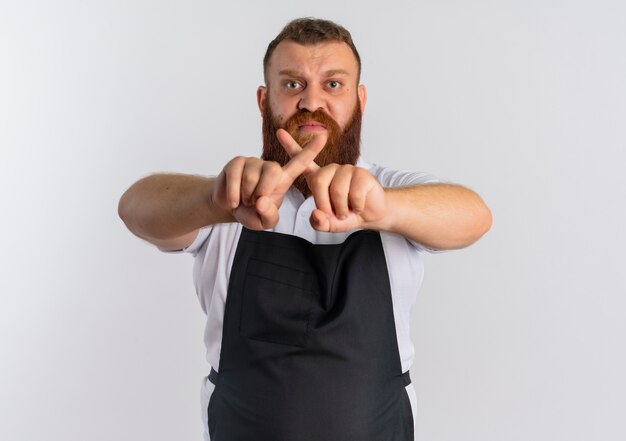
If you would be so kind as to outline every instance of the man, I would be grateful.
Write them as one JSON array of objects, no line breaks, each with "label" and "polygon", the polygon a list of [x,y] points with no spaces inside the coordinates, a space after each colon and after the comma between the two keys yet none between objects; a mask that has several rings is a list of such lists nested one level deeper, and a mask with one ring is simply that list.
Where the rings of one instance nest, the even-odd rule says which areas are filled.
[{"label": "man", "polygon": [[410,310],[422,280],[423,250],[460,248],[472,244],[491,227],[491,214],[479,196],[462,186],[438,183],[434,177],[421,173],[395,171],[365,162],[359,155],[361,116],[367,98],[365,86],[359,84],[360,58],[348,31],[330,21],[302,18],[289,23],[269,46],[264,61],[265,86],[258,87],[257,99],[263,120],[263,159],[238,157],[230,161],[216,178],[166,174],[153,175],[136,182],[120,199],[119,214],[132,232],[163,250],[186,250],[195,256],[194,277],[199,298],[207,317],[205,339],[211,371],[203,386],[205,438],[214,441],[358,441],[413,440],[416,398],[408,374],[414,354],[409,332]]}]

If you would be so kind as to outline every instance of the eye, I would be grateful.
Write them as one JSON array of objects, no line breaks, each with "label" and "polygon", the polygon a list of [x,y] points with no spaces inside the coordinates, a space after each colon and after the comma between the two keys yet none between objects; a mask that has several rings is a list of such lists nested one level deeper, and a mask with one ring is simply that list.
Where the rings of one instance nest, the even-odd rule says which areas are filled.
[{"label": "eye", "polygon": [[301,87],[300,83],[296,81],[292,80],[291,81],[287,81],[285,85],[286,85],[286,88],[291,90],[295,90]]},{"label": "eye", "polygon": [[341,85],[340,81],[332,80],[327,83],[328,87],[332,89],[336,89],[340,87]]}]

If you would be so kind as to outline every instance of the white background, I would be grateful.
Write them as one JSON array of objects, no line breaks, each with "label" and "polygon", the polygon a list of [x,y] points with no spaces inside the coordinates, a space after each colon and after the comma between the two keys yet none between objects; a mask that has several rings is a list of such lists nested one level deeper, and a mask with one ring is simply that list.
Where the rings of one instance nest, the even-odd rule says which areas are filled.
[{"label": "white background", "polygon": [[370,95],[364,118],[364,154],[371,162],[429,172],[479,191],[493,211],[494,227],[478,244],[465,250],[427,256],[425,284],[412,314],[416,356],[412,376],[418,396],[418,441],[625,440],[626,304],[622,250],[625,246],[626,50],[626,5],[620,0],[404,1],[371,2],[231,2],[142,0],[8,1],[0,2],[0,294],[0,440],[200,440],[199,384],[207,370],[202,342],[203,318],[192,285],[190,256],[161,254],[126,231],[116,212],[119,196],[134,180],[155,171],[213,174],[232,156],[259,154],[261,121],[255,102],[255,89],[262,81],[261,60],[267,44],[290,18],[309,15],[333,19],[350,29],[363,58],[363,79]]}]

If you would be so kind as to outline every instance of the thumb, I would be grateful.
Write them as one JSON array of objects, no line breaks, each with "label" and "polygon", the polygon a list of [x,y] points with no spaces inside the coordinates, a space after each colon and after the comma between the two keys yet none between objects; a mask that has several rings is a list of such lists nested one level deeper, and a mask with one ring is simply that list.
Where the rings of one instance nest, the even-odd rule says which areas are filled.
[{"label": "thumb", "polygon": [[327,214],[319,209],[315,209],[312,213],[309,220],[311,225],[315,230],[323,232],[330,232],[330,220]]}]

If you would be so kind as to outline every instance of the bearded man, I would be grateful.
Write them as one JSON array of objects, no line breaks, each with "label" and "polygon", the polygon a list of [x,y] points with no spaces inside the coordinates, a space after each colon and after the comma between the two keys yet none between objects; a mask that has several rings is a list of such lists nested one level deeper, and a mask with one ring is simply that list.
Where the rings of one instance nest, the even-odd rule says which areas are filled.
[{"label": "bearded man", "polygon": [[408,375],[414,355],[409,329],[411,308],[422,281],[424,250],[462,248],[476,241],[491,227],[491,213],[477,194],[459,185],[443,184],[425,173],[392,170],[365,162],[360,156],[361,115],[366,105],[366,88],[359,84],[361,60],[349,32],[331,21],[300,18],[289,23],[269,45],[264,60],[265,85],[257,89],[257,100],[263,119],[263,158],[236,157],[214,178],[168,174],[152,175],[133,184],[120,199],[119,214],[133,233],[166,251],[185,250],[195,257],[194,277],[200,302],[207,317],[205,340],[211,371],[202,384],[204,439],[215,441],[413,441],[415,418],[415,394]]}]

